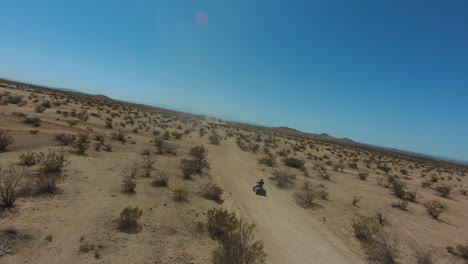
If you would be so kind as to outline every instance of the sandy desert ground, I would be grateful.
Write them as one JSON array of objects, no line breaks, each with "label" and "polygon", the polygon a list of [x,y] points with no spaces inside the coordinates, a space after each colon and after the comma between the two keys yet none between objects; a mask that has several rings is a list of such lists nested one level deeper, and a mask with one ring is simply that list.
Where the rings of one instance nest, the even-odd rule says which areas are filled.
[{"label": "sandy desert ground", "polygon": [[[93,96],[11,83],[0,83],[0,128],[3,136],[13,140],[0,154],[0,186],[9,177],[21,175],[18,183],[16,200],[12,206],[3,206],[0,213],[0,263],[212,263],[214,251],[227,244],[213,238],[208,220],[208,210],[212,208],[225,209],[247,222],[256,224],[253,230],[255,237],[247,242],[261,241],[267,263],[466,263],[468,255],[468,202],[466,192],[468,168],[464,166],[337,142],[315,140],[267,129],[257,129],[155,108],[114,101],[102,96]],[[53,177],[44,171],[47,153],[63,153],[66,160],[52,191],[48,192],[40,188],[45,176]],[[183,163],[195,158],[190,154],[193,148],[201,146],[206,149],[206,161],[209,167],[186,176]],[[128,233],[119,228],[121,211],[128,207],[138,207],[141,213],[137,226]],[[251,187],[262,178],[265,182],[267,196],[255,195]],[[222,189],[221,201],[209,196],[207,190],[214,185]],[[124,180],[136,184],[134,192],[123,192]],[[167,178],[167,186],[156,186],[155,181]],[[69,142],[63,139],[63,135],[77,135]],[[26,153],[31,155],[31,164],[24,164]],[[228,263],[264,263],[260,261],[242,262],[233,260]],[[80,135],[87,135],[79,145]]]}]

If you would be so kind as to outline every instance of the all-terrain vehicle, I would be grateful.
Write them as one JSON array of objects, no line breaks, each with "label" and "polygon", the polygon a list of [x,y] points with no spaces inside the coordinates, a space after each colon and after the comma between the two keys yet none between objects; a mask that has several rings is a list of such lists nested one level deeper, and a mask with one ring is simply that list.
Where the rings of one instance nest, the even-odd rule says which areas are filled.
[{"label": "all-terrain vehicle", "polygon": [[266,196],[266,190],[263,186],[264,183],[263,180],[260,180],[260,181],[256,183],[253,187],[253,190],[257,196],[258,195]]}]

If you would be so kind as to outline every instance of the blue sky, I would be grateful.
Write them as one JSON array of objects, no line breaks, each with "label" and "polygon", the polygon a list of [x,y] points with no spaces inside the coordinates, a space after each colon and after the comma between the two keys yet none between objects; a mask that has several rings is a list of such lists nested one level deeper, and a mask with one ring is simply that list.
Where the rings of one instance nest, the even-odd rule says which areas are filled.
[{"label": "blue sky", "polygon": [[[0,8],[0,76],[5,78],[108,95],[117,99],[168,106],[178,109],[273,126],[288,126],[314,133],[325,132],[338,137],[347,137],[362,142],[447,157],[468,160],[468,1],[464,0],[371,0],[273,1],[229,0],[93,1],[49,1],[1,0]],[[196,18],[199,11],[206,15],[207,23],[197,24]]]}]

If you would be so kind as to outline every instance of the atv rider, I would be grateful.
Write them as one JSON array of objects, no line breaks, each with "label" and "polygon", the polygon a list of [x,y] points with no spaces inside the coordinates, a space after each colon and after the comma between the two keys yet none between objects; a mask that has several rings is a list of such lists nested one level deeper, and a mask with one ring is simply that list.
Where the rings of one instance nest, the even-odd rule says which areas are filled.
[{"label": "atv rider", "polygon": [[259,185],[259,188],[263,189],[264,182],[262,178],[258,183],[257,181],[258,187]]}]

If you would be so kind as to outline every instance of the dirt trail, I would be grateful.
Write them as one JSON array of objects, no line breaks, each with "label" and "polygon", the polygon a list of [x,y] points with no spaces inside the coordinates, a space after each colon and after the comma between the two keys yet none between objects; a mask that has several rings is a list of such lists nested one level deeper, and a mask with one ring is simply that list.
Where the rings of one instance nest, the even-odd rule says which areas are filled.
[{"label": "dirt trail", "polygon": [[[256,233],[258,238],[264,241],[265,249],[268,255],[268,263],[364,263],[347,249],[345,245],[324,229],[323,224],[312,218],[310,212],[296,205],[292,199],[290,191],[280,190],[273,186],[266,173],[257,168],[257,160],[249,153],[243,152],[232,142],[228,141],[224,145],[210,148],[210,155],[213,175],[226,192],[226,201],[225,205],[256,224]],[[265,181],[265,185],[268,193],[267,197],[256,196],[252,191],[252,185],[262,177]]]}]

